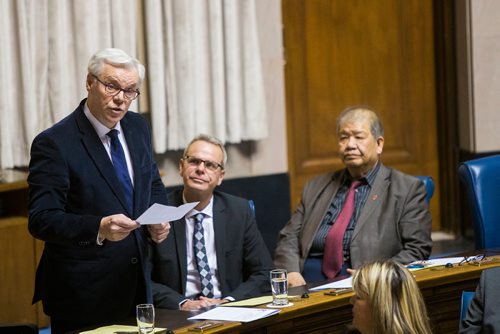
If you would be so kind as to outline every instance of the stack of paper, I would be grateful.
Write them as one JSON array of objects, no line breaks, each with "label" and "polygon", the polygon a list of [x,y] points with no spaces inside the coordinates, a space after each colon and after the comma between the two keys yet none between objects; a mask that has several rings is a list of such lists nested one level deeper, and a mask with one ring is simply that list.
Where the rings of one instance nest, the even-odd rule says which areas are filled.
[{"label": "stack of paper", "polygon": [[217,307],[208,311],[192,317],[188,318],[188,320],[220,320],[238,322],[249,322],[270,316],[276,314],[280,312],[280,310],[276,309],[248,308],[244,307],[232,307],[229,313],[228,308],[221,307]]}]

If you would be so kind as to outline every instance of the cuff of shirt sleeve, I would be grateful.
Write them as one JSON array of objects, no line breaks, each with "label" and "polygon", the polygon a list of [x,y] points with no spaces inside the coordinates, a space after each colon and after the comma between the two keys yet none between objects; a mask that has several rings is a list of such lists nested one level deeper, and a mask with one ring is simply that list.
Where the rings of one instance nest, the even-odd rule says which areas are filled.
[{"label": "cuff of shirt sleeve", "polygon": [[100,236],[99,231],[97,237],[96,241],[97,245],[102,246],[104,241],[104,238],[102,242],[100,240]]},{"label": "cuff of shirt sleeve", "polygon": [[178,307],[180,311],[182,306],[182,305],[189,300],[191,299],[185,299],[183,300],[180,302],[179,301]]}]

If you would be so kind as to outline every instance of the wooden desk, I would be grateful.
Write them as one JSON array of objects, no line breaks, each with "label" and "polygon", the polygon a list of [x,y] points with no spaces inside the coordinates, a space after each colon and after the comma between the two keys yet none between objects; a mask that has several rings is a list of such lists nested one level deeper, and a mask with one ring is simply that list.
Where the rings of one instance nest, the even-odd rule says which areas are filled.
[{"label": "wooden desk", "polygon": [[[277,315],[249,323],[226,323],[222,326],[204,333],[295,333],[341,333],[345,326],[352,322],[352,306],[348,303],[352,293],[345,294],[340,296],[325,296],[323,292],[313,292],[309,294],[310,298],[295,301],[292,307],[282,309],[282,312]],[[484,264],[480,266],[467,265],[450,268],[442,268],[438,270],[424,269],[414,273],[424,296],[434,333],[457,333],[459,324],[460,302],[462,290],[474,291],[482,270],[500,265],[500,255],[493,256],[497,261]],[[185,319],[191,315],[185,312],[168,310],[157,310],[157,326],[173,328],[176,333],[191,333],[188,329],[194,325]],[[301,289],[291,290],[292,295],[300,293]]]},{"label": "wooden desk", "polygon": [[43,247],[43,243],[34,239],[28,232],[27,221],[27,206],[28,194],[27,173],[13,170],[0,170],[0,323],[34,322],[40,326],[48,325],[48,318],[43,314],[41,304],[31,305],[33,293],[36,267]]}]

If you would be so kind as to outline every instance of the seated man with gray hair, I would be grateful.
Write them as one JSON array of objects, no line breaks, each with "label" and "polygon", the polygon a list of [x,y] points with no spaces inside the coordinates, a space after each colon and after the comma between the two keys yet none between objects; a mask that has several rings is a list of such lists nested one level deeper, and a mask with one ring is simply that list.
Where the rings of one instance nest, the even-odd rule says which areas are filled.
[{"label": "seated man with gray hair", "polygon": [[191,140],[179,163],[179,169],[185,187],[168,195],[168,204],[176,206],[190,202],[200,202],[197,206],[178,221],[171,222],[171,236],[161,244],[155,245],[150,257],[152,265],[153,297],[156,306],[162,308],[192,310],[233,300],[257,296],[270,290],[269,272],[273,267],[273,262],[257,226],[254,213],[250,207],[248,200],[214,190],[223,180],[225,175],[226,153],[224,146],[218,139],[203,134]]},{"label": "seated man with gray hair", "polygon": [[345,274],[349,268],[356,268],[365,263],[377,260],[392,259],[404,264],[428,258],[432,249],[431,232],[431,217],[426,200],[426,190],[423,182],[414,177],[384,166],[380,161],[384,143],[382,123],[376,113],[364,107],[352,107],[342,112],[337,121],[338,148],[345,169],[315,177],[305,185],[300,202],[291,219],[280,232],[274,260],[276,268],[286,268],[289,272],[289,286],[305,285],[306,281],[315,282]]}]

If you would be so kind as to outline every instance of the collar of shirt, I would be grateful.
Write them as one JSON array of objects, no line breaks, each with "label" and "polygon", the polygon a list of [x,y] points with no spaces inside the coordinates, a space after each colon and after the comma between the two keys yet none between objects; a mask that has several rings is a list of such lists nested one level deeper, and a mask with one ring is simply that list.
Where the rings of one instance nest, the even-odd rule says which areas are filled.
[{"label": "collar of shirt", "polygon": [[[92,125],[101,141],[110,159],[112,159],[111,154],[111,140],[107,133],[111,130],[101,123],[90,111],[86,103],[84,106],[84,113]],[[118,130],[118,136],[125,155],[128,170],[129,174],[132,184],[134,184],[134,172],[131,158],[130,153],[127,142],[123,134],[120,122],[115,125],[114,129]]]},{"label": "collar of shirt", "polygon": [[[371,188],[373,185],[373,183],[380,168],[380,161],[377,161],[377,162],[373,168],[363,177],[359,180],[364,184],[368,184]],[[352,178],[349,173],[347,169],[345,169],[345,173],[343,175],[341,179],[341,183],[340,184],[344,186],[348,186],[352,182]]]},{"label": "collar of shirt", "polygon": [[[110,130],[110,129],[101,123],[90,111],[87,104],[85,104],[84,107],[84,111],[85,115],[89,120],[102,142],[107,144],[109,145],[110,140],[108,136],[106,135]],[[123,137],[122,130],[120,122],[118,122],[114,128],[114,129],[118,130],[120,141],[123,142]]]},{"label": "collar of shirt", "polygon": [[[195,215],[199,213],[201,213],[205,214],[205,217],[209,217],[212,218],[213,216],[213,198],[214,200],[213,194],[212,196],[209,203],[208,202],[207,206],[200,211],[193,209],[186,214],[186,220],[191,218]],[[184,192],[182,195],[183,204],[184,204],[188,203],[185,197],[184,196]]]}]

